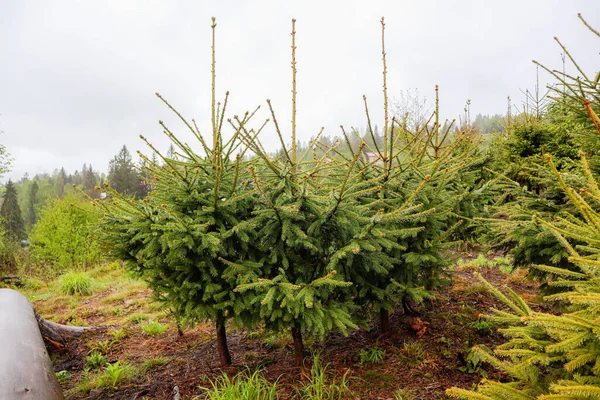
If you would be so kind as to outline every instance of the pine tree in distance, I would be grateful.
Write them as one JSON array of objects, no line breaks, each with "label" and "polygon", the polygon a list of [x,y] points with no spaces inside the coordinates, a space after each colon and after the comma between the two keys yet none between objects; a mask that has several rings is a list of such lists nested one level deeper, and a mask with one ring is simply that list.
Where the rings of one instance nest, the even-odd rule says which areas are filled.
[{"label": "pine tree in distance", "polygon": [[0,215],[3,219],[5,230],[5,235],[7,239],[14,241],[19,241],[25,238],[25,225],[18,202],[16,187],[10,179],[5,188],[5,192],[3,202],[0,208]]}]

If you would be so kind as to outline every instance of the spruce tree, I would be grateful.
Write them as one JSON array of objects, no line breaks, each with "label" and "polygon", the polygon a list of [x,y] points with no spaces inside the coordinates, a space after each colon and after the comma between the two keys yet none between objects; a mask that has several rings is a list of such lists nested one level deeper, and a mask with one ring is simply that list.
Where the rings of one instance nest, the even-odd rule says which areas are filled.
[{"label": "spruce tree", "polygon": [[[268,103],[274,125],[282,146],[282,151],[274,158],[267,154],[258,138],[243,129],[239,122],[232,122],[236,128],[242,131],[245,142],[261,161],[251,167],[255,186],[261,197],[254,213],[253,225],[257,227],[258,243],[265,254],[261,262],[260,275],[252,274],[245,278],[251,281],[236,287],[238,292],[248,294],[268,329],[279,331],[290,330],[294,343],[296,365],[302,369],[304,356],[303,336],[307,335],[322,337],[334,329],[346,333],[357,325],[353,322],[356,295],[373,289],[377,280],[385,281],[390,286],[390,272],[396,263],[396,253],[406,249],[401,244],[402,239],[414,235],[420,228],[418,223],[425,213],[408,198],[386,210],[385,203],[376,199],[383,187],[379,177],[367,177],[363,154],[364,143],[350,156],[341,151],[342,143],[338,141],[330,146],[316,138],[305,154],[298,154],[296,134],[296,97],[295,20],[292,25],[292,110],[291,147],[287,147],[270,101]],[[381,141],[374,137],[372,146],[378,146]],[[381,297],[381,290],[373,296]],[[308,157],[312,147],[313,158]],[[365,197],[376,201],[364,201]],[[403,223],[410,220],[413,225]]]},{"label": "spruce tree", "polygon": [[[161,126],[180,156],[176,158],[162,154],[151,144],[147,142],[153,153],[151,159],[142,155],[145,165],[143,173],[152,180],[152,190],[144,200],[134,200],[117,192],[116,188],[106,185],[115,200],[111,203],[95,202],[106,210],[103,225],[103,238],[113,257],[126,261],[127,267],[145,279],[153,290],[154,296],[172,310],[176,317],[190,323],[208,320],[216,324],[217,346],[221,365],[232,364],[226,337],[226,322],[232,318],[242,325],[251,326],[257,317],[251,312],[249,298],[234,291],[242,274],[247,276],[260,267],[254,244],[256,240],[252,235],[254,228],[248,220],[253,209],[255,193],[237,130],[229,140],[223,137],[222,130],[228,94],[222,104],[215,101],[215,21],[213,17],[211,134],[212,145],[198,130],[194,121],[188,122],[159,95],[157,95],[185,124],[197,139],[202,151],[198,152],[178,139],[161,120]],[[241,129],[249,122],[253,114],[247,113],[240,122]]]},{"label": "spruce tree", "polygon": [[20,241],[26,237],[25,231],[25,227],[18,201],[16,188],[12,180],[9,180],[5,187],[5,192],[3,202],[0,208],[0,215],[3,219],[5,230],[5,237],[12,241]]},{"label": "spruce tree", "polygon": [[[537,265],[536,268],[559,277],[548,284],[562,289],[560,293],[544,297],[546,301],[562,301],[570,304],[569,310],[559,314],[533,311],[514,291],[507,288],[507,296],[479,277],[497,297],[508,307],[510,311],[496,310],[491,320],[508,326],[500,331],[510,340],[505,344],[497,347],[493,354],[483,348],[475,347],[475,351],[485,360],[509,375],[515,381],[508,383],[483,380],[476,392],[455,388],[447,390],[450,396],[466,399],[482,399],[497,400],[510,398],[519,399],[577,399],[598,398],[600,390],[600,310],[597,306],[600,301],[600,227],[600,189],[582,152],[582,161],[588,180],[588,186],[582,191],[577,191],[567,185],[548,154],[546,158],[557,180],[576,209],[576,214],[566,213],[555,223],[539,220],[541,224],[551,231],[568,251],[570,260],[579,268],[580,272],[558,267]],[[567,239],[576,240],[580,245],[572,246]]]},{"label": "spruce tree", "polygon": [[[559,301],[568,305],[561,312],[553,313],[532,310],[515,292],[506,287],[507,295],[480,278],[497,297],[508,307],[510,311],[494,310],[495,314],[491,319],[507,326],[501,330],[508,342],[498,347],[491,353],[480,347],[473,348],[482,358],[511,377],[512,382],[497,382],[484,379],[475,391],[453,388],[446,392],[455,398],[492,400],[517,399],[552,399],[571,400],[600,398],[600,272],[600,191],[597,179],[585,154],[581,152],[581,165],[586,182],[585,186],[578,189],[573,188],[550,156],[546,154],[544,158],[555,180],[563,192],[573,211],[562,211],[552,222],[534,215],[534,220],[554,235],[569,255],[568,260],[577,267],[576,271],[570,269],[545,265],[536,265],[533,267],[556,277],[547,284],[560,289],[557,293],[545,297],[546,302]],[[578,78],[569,82],[561,80],[572,92],[590,119],[588,135],[600,135],[600,119],[597,114],[589,105],[588,95],[598,99],[598,86]],[[599,33],[588,26],[600,38]]]},{"label": "spruce tree", "polygon": [[29,189],[28,198],[27,210],[27,214],[28,222],[30,227],[34,225],[37,221],[37,211],[36,209],[38,201],[37,195],[39,190],[39,186],[36,179],[34,180]]},{"label": "spruce tree", "polygon": [[[373,254],[365,258],[355,257],[351,268],[344,269],[343,279],[353,283],[354,301],[361,306],[360,311],[363,316],[367,310],[379,315],[382,333],[389,333],[389,313],[401,302],[407,312],[412,312],[411,302],[420,302],[431,294],[426,289],[431,289],[439,283],[449,262],[446,252],[453,241],[453,235],[461,224],[465,209],[474,186],[474,180],[468,178],[482,159],[474,154],[478,142],[467,132],[452,133],[453,124],[440,124],[438,92],[436,87],[436,107],[428,121],[415,131],[408,128],[406,123],[407,115],[400,124],[393,117],[390,124],[388,109],[386,52],[384,39],[385,25],[382,18],[382,51],[383,71],[384,125],[382,137],[378,138],[372,128],[367,102],[364,97],[370,141],[364,143],[367,156],[357,152],[359,167],[363,181],[377,187],[376,191],[360,196],[360,202],[368,207],[372,216],[379,213],[383,216],[374,230],[378,238],[373,241],[379,258],[386,261],[384,269],[372,262]],[[346,142],[351,150],[351,137],[344,132]]]},{"label": "spruce tree", "polygon": [[[145,194],[145,190],[140,184],[141,179],[133,161],[131,154],[125,145],[123,146],[117,155],[110,160],[109,167],[108,180],[112,188],[121,194],[138,198],[142,198]],[[82,179],[82,183],[85,183],[85,170]]]}]

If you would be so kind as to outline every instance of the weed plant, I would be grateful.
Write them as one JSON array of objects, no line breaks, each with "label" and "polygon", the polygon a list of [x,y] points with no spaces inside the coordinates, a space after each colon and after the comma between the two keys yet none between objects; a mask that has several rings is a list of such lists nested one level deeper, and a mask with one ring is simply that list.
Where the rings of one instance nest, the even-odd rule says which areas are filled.
[{"label": "weed plant", "polygon": [[92,370],[98,370],[103,367],[105,367],[108,363],[106,357],[106,356],[99,352],[94,351],[90,355],[86,357],[86,362],[88,367]]},{"label": "weed plant", "polygon": [[103,374],[99,376],[96,382],[96,388],[102,388],[107,387],[116,388],[119,384],[124,382],[132,378],[135,374],[135,369],[128,363],[121,363],[120,361],[116,361],[115,363],[107,365]]},{"label": "weed plant", "polygon": [[168,325],[164,324],[160,324],[159,322],[153,321],[148,321],[150,322],[146,325],[142,326],[142,329],[145,334],[153,336],[162,334],[168,327]]}]

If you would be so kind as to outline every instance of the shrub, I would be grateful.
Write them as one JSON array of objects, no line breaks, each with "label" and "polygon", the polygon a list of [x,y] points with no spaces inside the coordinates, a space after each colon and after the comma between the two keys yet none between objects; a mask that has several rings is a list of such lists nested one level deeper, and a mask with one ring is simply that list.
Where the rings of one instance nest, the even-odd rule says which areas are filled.
[{"label": "shrub", "polygon": [[33,228],[29,236],[32,257],[38,262],[50,264],[60,270],[76,267],[86,267],[99,261],[101,257],[100,247],[91,225],[99,220],[99,215],[91,204],[83,200],[75,194],[69,194],[63,199],[56,199],[50,202],[42,209],[38,223]]},{"label": "shrub", "polygon": [[78,295],[87,296],[92,293],[93,285],[94,281],[87,273],[83,272],[77,272],[71,271],[61,276],[59,280],[59,284],[61,292],[66,295]]}]

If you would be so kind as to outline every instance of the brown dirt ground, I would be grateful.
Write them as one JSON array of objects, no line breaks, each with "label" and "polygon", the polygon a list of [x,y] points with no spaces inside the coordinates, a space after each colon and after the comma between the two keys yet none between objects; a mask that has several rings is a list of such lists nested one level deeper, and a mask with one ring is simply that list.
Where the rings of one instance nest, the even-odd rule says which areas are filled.
[{"label": "brown dirt ground", "polygon": [[[395,391],[401,388],[412,390],[415,399],[445,399],[444,389],[454,386],[470,388],[484,376],[502,380],[502,374],[483,364],[468,370],[466,360],[470,347],[476,344],[484,344],[491,348],[504,341],[493,329],[481,331],[472,326],[480,314],[489,314],[492,307],[503,307],[485,289],[473,275],[473,269],[457,269],[454,273],[452,283],[437,290],[434,299],[423,306],[418,317],[427,324],[425,333],[419,338],[413,328],[414,317],[403,315],[401,309],[391,314],[392,335],[384,338],[380,337],[376,324],[357,330],[346,337],[333,333],[323,342],[307,342],[307,348],[311,353],[320,352],[322,361],[329,364],[328,370],[334,380],[347,372],[350,379],[351,399],[393,399]],[[123,329],[128,335],[111,348],[107,355],[108,361],[126,360],[133,365],[140,365],[146,360],[160,356],[171,359],[166,364],[151,370],[116,389],[93,390],[86,394],[71,394],[69,399],[172,399],[173,386],[179,386],[182,399],[190,399],[203,393],[202,387],[210,387],[210,382],[223,372],[217,365],[214,328],[205,324],[186,330],[183,338],[178,335],[174,322],[165,318],[160,321],[170,323],[166,333],[147,337],[135,323]],[[299,371],[293,367],[293,351],[290,339],[285,336],[273,337],[267,342],[264,334],[231,329],[227,337],[236,371],[262,369],[264,375],[271,381],[278,379],[284,388],[283,398],[291,397],[294,385],[298,383]],[[72,342],[65,349],[51,349],[56,371],[69,370],[72,376],[63,386],[67,392],[81,380],[91,344],[112,338],[105,332],[92,332],[85,337]],[[497,288],[507,284],[531,302],[536,302],[536,283],[525,279],[524,273],[518,271],[508,276],[497,269],[484,267],[478,271]],[[106,316],[94,311],[105,297],[112,294],[109,289],[86,301],[89,312],[82,319],[91,326],[107,324]],[[382,363],[361,363],[358,354],[361,349],[370,349],[375,346],[385,351]],[[122,300],[125,313],[132,314],[140,304],[131,300],[150,298],[147,289]]]}]

